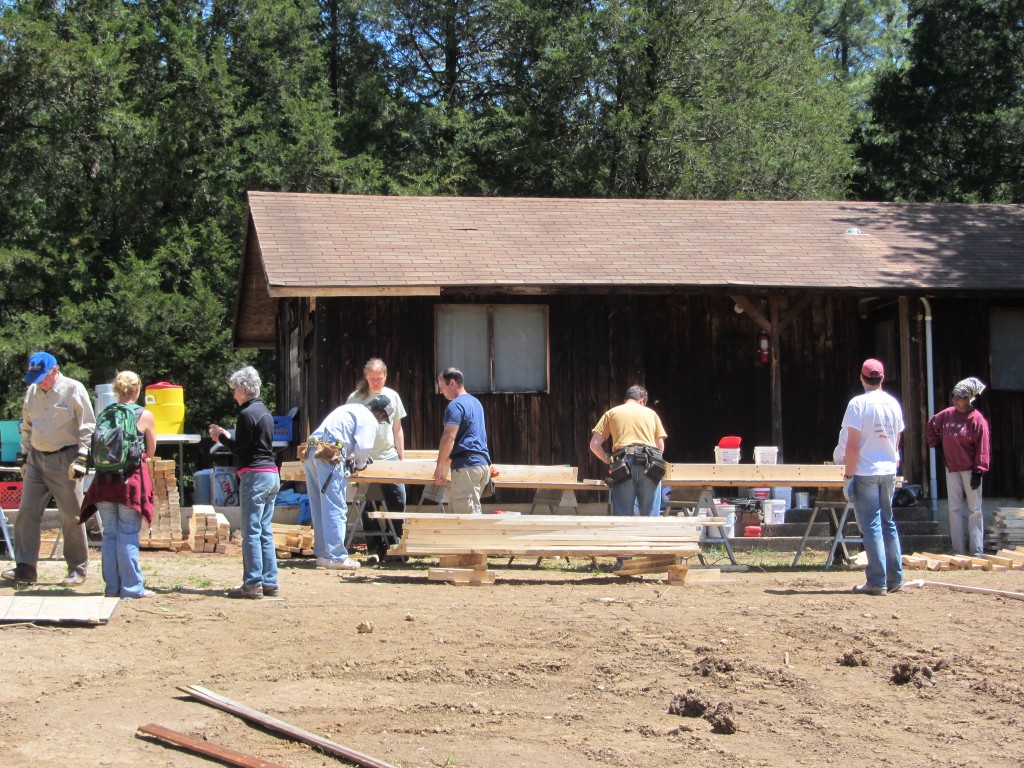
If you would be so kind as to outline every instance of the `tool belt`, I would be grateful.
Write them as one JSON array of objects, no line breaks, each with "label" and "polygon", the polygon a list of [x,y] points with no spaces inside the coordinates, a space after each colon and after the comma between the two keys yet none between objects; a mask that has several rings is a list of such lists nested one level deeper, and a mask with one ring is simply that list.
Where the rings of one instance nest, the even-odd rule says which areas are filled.
[{"label": "tool belt", "polygon": [[632,456],[634,464],[645,467],[645,476],[656,482],[661,482],[667,471],[667,465],[660,450],[651,446],[641,445],[632,445],[622,447],[612,453],[612,460],[609,466],[609,476],[606,481],[610,485],[616,485],[630,478],[630,472],[626,456]]},{"label": "tool belt", "polygon": [[311,437],[307,442],[300,445],[297,450],[298,459],[303,462],[312,450],[314,458],[321,460],[327,463],[336,464],[342,463],[343,455],[342,445],[336,443],[332,443]]}]

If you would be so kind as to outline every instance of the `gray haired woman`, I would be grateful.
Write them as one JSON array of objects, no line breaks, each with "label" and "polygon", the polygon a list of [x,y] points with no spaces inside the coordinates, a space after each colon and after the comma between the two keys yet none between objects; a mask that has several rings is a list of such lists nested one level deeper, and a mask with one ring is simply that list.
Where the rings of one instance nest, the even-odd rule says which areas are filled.
[{"label": "gray haired woman", "polygon": [[277,494],[280,488],[280,478],[273,450],[273,416],[260,399],[261,378],[253,367],[247,366],[230,375],[228,385],[239,408],[238,420],[234,437],[225,429],[215,424],[209,426],[209,436],[232,452],[239,483],[244,581],[239,588],[229,591],[229,596],[247,599],[259,599],[264,596],[275,597],[279,595],[278,569],[271,527]]}]

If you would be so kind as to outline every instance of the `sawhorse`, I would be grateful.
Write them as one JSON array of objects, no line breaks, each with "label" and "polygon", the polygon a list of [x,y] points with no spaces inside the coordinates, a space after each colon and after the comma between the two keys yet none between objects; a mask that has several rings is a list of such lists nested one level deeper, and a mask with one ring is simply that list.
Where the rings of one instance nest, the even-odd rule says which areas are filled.
[{"label": "sawhorse", "polygon": [[[698,498],[694,504],[681,500],[670,503],[672,507],[678,506],[683,516],[692,517],[708,516],[713,517],[718,516],[713,497],[711,487],[705,487],[700,490]],[[701,545],[708,544],[723,544],[732,565],[737,565],[737,563],[732,546],[721,525],[704,527],[705,533],[715,535],[706,535],[701,540]],[[708,565],[702,552],[697,555],[702,565]]]},{"label": "sawhorse", "polygon": [[380,531],[367,530],[364,524],[364,515],[369,505],[374,509],[379,502],[384,511],[388,511],[384,495],[378,483],[364,484],[352,483],[349,488],[354,487],[349,502],[355,511],[354,517],[350,516],[345,545],[347,550],[351,550],[353,540],[357,534],[361,534],[363,540],[369,548],[369,539],[380,539],[384,546],[380,548],[381,555],[385,553],[387,548],[398,543],[399,538],[392,520],[388,518],[384,518],[377,521],[381,526]]},{"label": "sawhorse", "polygon": [[[843,497],[841,491],[830,488],[822,488],[819,493],[792,563],[792,567],[797,566],[808,541],[831,541],[828,557],[825,564],[826,571],[830,568],[840,547],[846,560],[851,560],[846,544],[863,544],[862,536],[846,537],[845,527],[853,511],[853,505]],[[835,528],[835,533],[828,536],[811,536],[818,512],[826,509]],[[836,514],[841,507],[842,513]]]}]

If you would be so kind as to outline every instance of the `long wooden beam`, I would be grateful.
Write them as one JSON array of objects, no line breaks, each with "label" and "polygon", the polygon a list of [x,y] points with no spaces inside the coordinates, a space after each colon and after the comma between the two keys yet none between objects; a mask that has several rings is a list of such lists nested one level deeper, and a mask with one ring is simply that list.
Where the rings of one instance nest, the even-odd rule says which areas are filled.
[{"label": "long wooden beam", "polygon": [[253,709],[237,703],[212,691],[196,685],[178,686],[179,690],[200,701],[282,734],[289,738],[309,744],[328,754],[339,757],[364,768],[397,768],[391,764],[329,740]]},{"label": "long wooden beam", "polygon": [[663,481],[668,486],[774,486],[799,487],[842,487],[844,469],[841,465],[761,464],[755,465],[733,464],[705,464],[671,463]]},{"label": "long wooden beam", "polygon": [[151,723],[146,725],[139,726],[136,733],[136,737],[149,736],[182,747],[190,751],[239,768],[285,768],[281,764],[266,761],[238,751],[207,741],[197,739],[188,735],[160,725]]}]

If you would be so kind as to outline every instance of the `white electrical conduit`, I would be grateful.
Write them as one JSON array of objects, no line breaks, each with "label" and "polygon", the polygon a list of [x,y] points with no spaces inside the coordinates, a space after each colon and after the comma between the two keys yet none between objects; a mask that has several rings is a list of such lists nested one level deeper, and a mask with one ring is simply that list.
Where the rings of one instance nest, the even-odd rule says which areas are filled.
[{"label": "white electrical conduit", "polygon": [[[930,302],[924,297],[919,297],[925,309],[925,325],[926,363],[927,389],[927,398],[928,402],[926,419],[935,414],[934,375],[932,325],[932,318]],[[936,461],[936,448],[929,448],[929,494],[933,519],[937,521],[938,505],[938,489]]]}]

